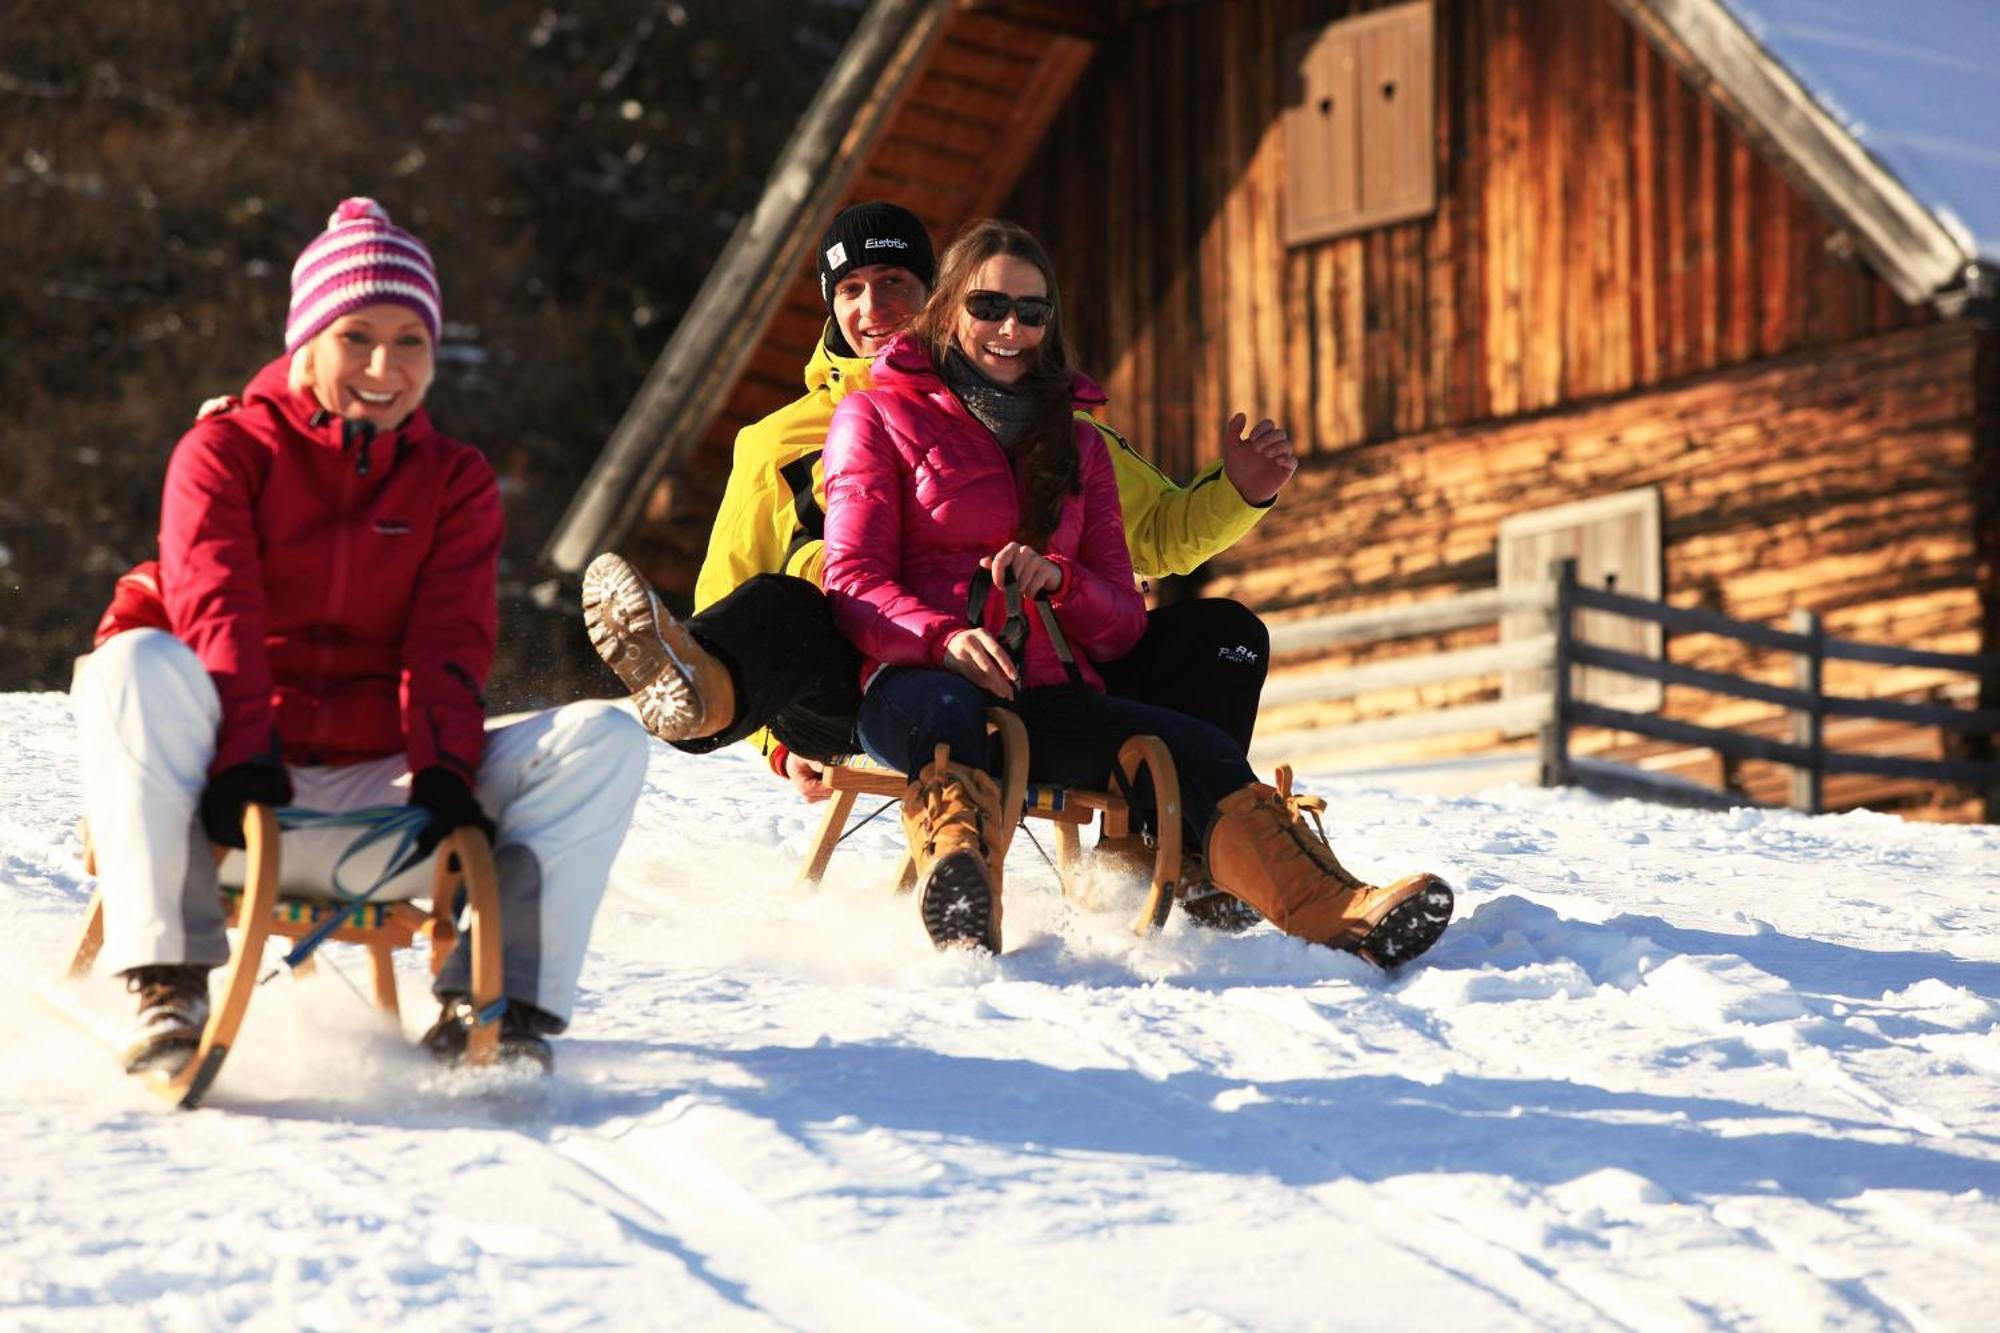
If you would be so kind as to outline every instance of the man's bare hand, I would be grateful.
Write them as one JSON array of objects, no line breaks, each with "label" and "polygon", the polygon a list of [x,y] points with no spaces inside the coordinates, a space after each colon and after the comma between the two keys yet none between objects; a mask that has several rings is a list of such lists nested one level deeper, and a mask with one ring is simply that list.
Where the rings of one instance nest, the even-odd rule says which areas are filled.
[{"label": "man's bare hand", "polygon": [[808,804],[826,801],[832,794],[832,788],[825,783],[823,765],[788,751],[784,758],[785,774],[788,781]]},{"label": "man's bare hand", "polygon": [[1297,470],[1298,462],[1294,448],[1285,431],[1269,418],[1262,420],[1245,436],[1244,431],[1248,415],[1239,412],[1231,417],[1223,431],[1221,452],[1224,473],[1248,503],[1261,505],[1272,501]]}]

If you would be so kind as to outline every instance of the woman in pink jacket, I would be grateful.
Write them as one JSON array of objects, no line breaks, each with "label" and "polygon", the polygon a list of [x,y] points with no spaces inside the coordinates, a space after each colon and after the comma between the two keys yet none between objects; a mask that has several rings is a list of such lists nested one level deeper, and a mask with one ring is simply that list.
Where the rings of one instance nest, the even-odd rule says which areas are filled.
[{"label": "woman in pink jacket", "polygon": [[[876,358],[871,390],[849,395],[836,411],[826,447],[827,506],[825,584],[841,626],[866,657],[858,735],[873,757],[912,776],[903,804],[904,825],[919,863],[921,916],[934,942],[1001,948],[1000,864],[1007,842],[983,715],[997,700],[1020,714],[1029,734],[1030,778],[1042,782],[1102,786],[1126,737],[1157,734],[1175,757],[1191,845],[1205,849],[1212,878],[1289,932],[1391,964],[1417,955],[1435,940],[1450,916],[1451,892],[1437,877],[1419,873],[1382,889],[1355,881],[1275,790],[1258,782],[1239,746],[1218,728],[1180,713],[1105,695],[1091,661],[1119,658],[1141,635],[1146,613],[1129,565],[1114,474],[1101,436],[1073,413],[1105,401],[1095,385],[1071,368],[1052,268],[1038,241],[1014,223],[977,221],[945,253],[931,300],[910,329]],[[1024,606],[1045,598],[1059,636],[1035,612],[1010,620],[1000,595],[979,596],[985,584],[1017,587]]]}]

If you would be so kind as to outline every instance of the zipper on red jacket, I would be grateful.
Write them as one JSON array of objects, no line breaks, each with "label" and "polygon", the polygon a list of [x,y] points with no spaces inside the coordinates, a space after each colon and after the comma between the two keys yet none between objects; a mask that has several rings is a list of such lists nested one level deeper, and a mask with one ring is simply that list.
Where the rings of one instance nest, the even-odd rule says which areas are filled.
[{"label": "zipper on red jacket", "polygon": [[358,446],[354,474],[358,477],[366,477],[370,471],[372,442],[376,434],[375,426],[365,421],[344,420],[342,427],[342,448],[343,454],[349,447]]},{"label": "zipper on red jacket", "polygon": [[[353,510],[352,497],[356,479],[365,477],[369,469],[369,447],[376,430],[370,423],[343,419],[341,427],[341,448],[344,455],[349,446],[358,444],[357,463],[350,475],[344,470],[336,505],[336,521],[333,526],[332,576],[327,585],[328,594],[321,618],[322,624],[339,624],[339,612],[345,601],[350,581],[351,547],[350,525],[345,521]],[[324,643],[316,657],[314,688],[315,697],[325,696],[330,675],[332,644]]]}]

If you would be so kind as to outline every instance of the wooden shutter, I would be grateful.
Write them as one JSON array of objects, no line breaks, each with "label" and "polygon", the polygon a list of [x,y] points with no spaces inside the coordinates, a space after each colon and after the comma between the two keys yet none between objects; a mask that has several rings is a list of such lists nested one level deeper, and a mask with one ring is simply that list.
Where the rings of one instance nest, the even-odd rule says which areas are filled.
[{"label": "wooden shutter", "polygon": [[[1663,569],[1661,504],[1657,488],[1646,487],[1504,518],[1499,525],[1497,559],[1499,585],[1504,589],[1546,581],[1551,563],[1564,556],[1577,559],[1579,583],[1655,600],[1662,597]],[[1571,685],[1576,699],[1641,712],[1657,711],[1665,701],[1662,684],[1599,669],[1577,668]],[[1580,612],[1574,627],[1579,639],[1602,646],[1660,659],[1665,638],[1659,625],[1599,612]],[[1541,613],[1527,612],[1503,616],[1500,633],[1503,643],[1534,637],[1549,630]],[[1548,690],[1547,671],[1509,672],[1503,683],[1503,698],[1514,698]]]},{"label": "wooden shutter", "polygon": [[1426,214],[1435,208],[1434,77],[1434,25],[1432,0],[1417,1],[1347,19],[1293,38],[1287,46],[1290,97],[1283,121],[1286,170],[1284,233],[1287,244],[1298,244]]}]

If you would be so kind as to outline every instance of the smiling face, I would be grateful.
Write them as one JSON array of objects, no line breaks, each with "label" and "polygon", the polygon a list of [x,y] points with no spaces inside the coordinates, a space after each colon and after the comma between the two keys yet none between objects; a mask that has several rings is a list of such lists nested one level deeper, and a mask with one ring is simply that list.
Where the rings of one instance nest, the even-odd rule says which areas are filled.
[{"label": "smiling face", "polygon": [[421,405],[433,377],[434,352],[426,325],[412,310],[397,304],[383,303],[369,306],[334,320],[305,346],[305,381],[322,407],[346,419],[367,422],[383,430],[398,425]]},{"label": "smiling face", "polygon": [[[961,301],[953,331],[960,350],[978,369],[997,383],[1014,384],[1030,370],[1048,326],[1028,327],[1012,309],[1000,321],[979,319]],[[1015,298],[1048,296],[1048,283],[1036,264],[1014,255],[1002,254],[987,259],[972,275],[964,293],[993,293]]]},{"label": "smiling face", "polygon": [[873,357],[921,308],[929,293],[912,271],[897,265],[877,264],[859,267],[846,274],[834,285],[832,306],[834,318],[849,347],[862,357]]}]

